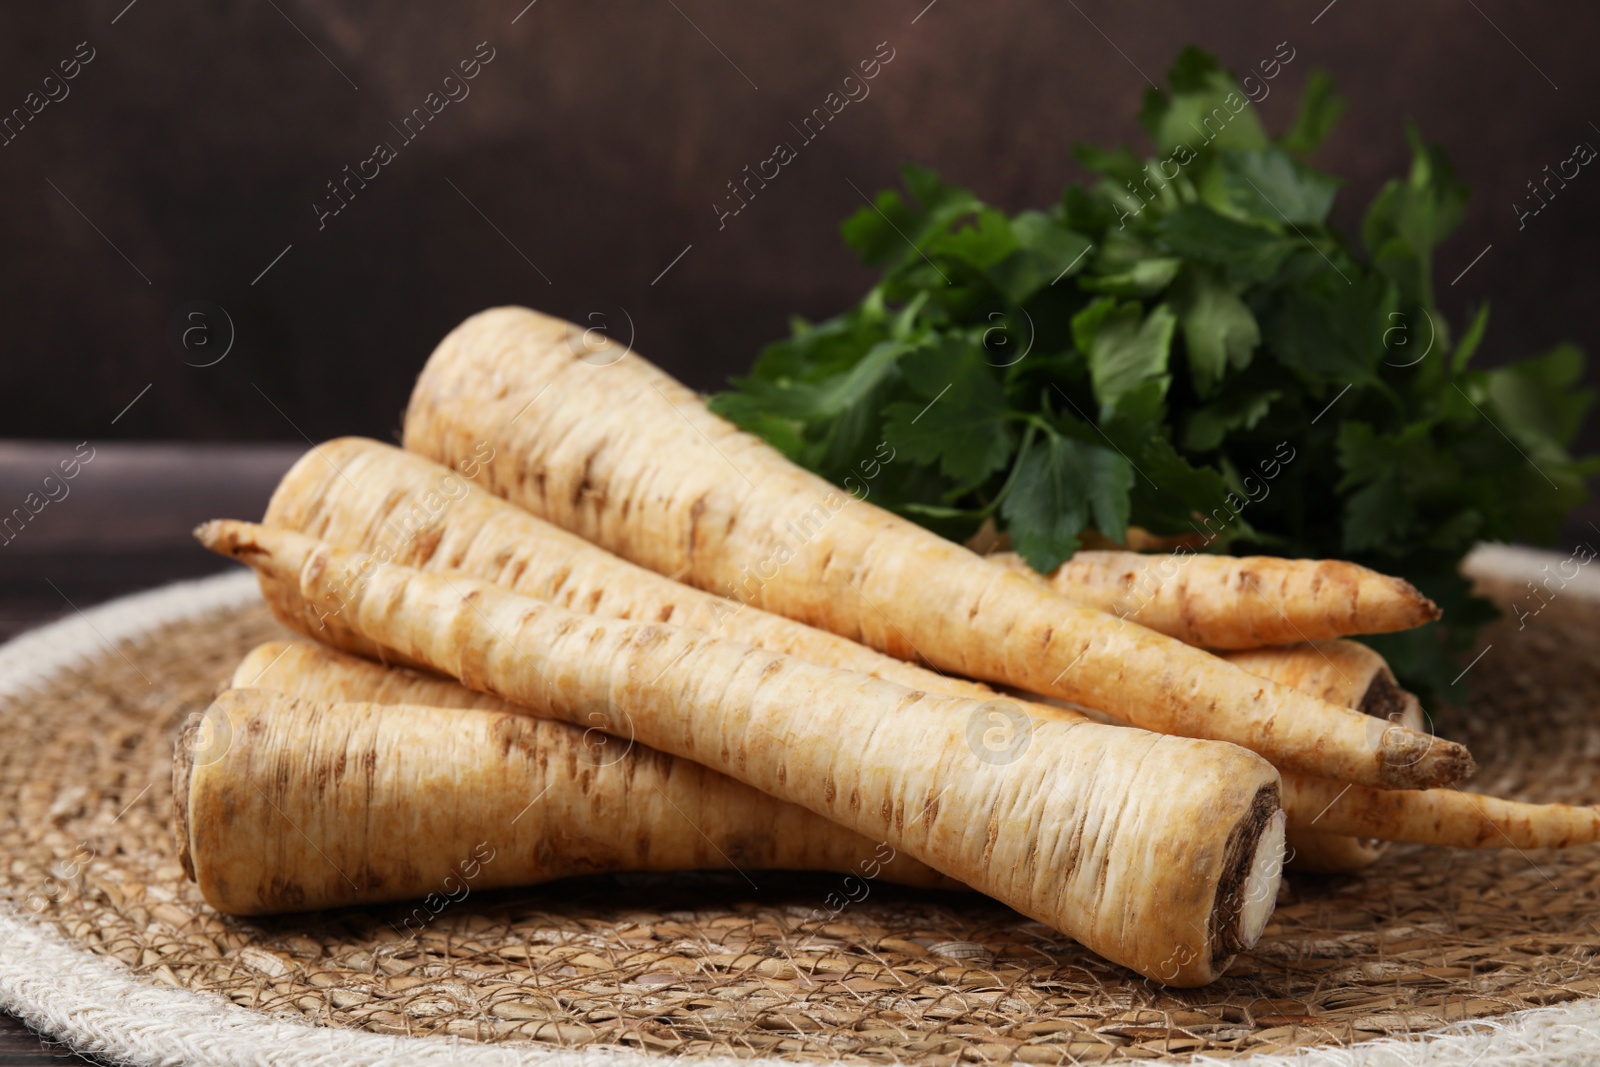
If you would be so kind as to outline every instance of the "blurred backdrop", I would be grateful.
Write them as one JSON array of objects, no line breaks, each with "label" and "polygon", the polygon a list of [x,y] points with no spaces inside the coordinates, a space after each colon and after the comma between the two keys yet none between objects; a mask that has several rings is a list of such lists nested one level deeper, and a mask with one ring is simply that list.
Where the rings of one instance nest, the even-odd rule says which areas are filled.
[{"label": "blurred backdrop", "polygon": [[[694,387],[713,390],[785,329],[788,316],[825,317],[857,299],[871,278],[838,239],[838,223],[915,160],[1010,210],[1049,204],[1081,172],[1070,155],[1074,141],[1144,146],[1135,118],[1142,93],[1186,43],[1201,44],[1237,70],[1292,53],[1260,105],[1270,129],[1284,124],[1310,71],[1329,70],[1351,106],[1317,161],[1348,178],[1335,217],[1352,228],[1378,186],[1406,167],[1405,120],[1445,145],[1476,194],[1462,229],[1439,253],[1438,289],[1458,326],[1467,307],[1493,302],[1486,364],[1539,351],[1564,338],[1600,353],[1600,321],[1590,312],[1600,177],[1582,172],[1536,217],[1518,220],[1530,186],[1586,140],[1600,146],[1598,6],[1570,1],[1530,6],[1503,0],[1290,0],[1153,5],[1091,0],[896,0],[876,3],[746,4],[729,0],[357,2],[350,0],[99,0],[0,6],[0,440],[0,494],[20,501],[61,453],[88,439],[109,456],[0,554],[1,632],[39,614],[216,565],[186,540],[186,524],[212,514],[255,514],[277,474],[307,442],[349,432],[393,439],[413,379],[436,341],[469,313],[512,301],[632,334],[637,349]],[[877,74],[819,133],[804,121],[866,60]],[[783,141],[797,156],[739,209],[730,192]],[[275,451],[123,449],[125,441],[280,442]],[[1600,426],[1590,425],[1581,446],[1600,447]],[[1600,515],[1592,507],[1574,520],[1574,534]]]},{"label": "blurred backdrop", "polygon": [[[1441,253],[1438,270],[1448,308],[1493,301],[1486,361],[1537,351],[1563,337],[1600,352],[1590,273],[1600,221],[1600,178],[1585,174],[1520,231],[1513,204],[1581,139],[1600,145],[1596,4],[1458,0],[1293,0],[1150,5],[1093,0],[897,0],[875,3],[746,4],[722,0],[388,2],[378,6],[345,0],[99,0],[0,7],[0,114],[46,98],[38,114],[4,127],[0,175],[0,437],[300,440],[350,432],[391,437],[415,373],[439,337],[470,312],[511,301],[576,318],[602,305],[626,310],[642,353],[702,390],[741,370],[793,313],[823,317],[857,298],[870,278],[838,240],[837,224],[908,161],[923,162],[1007,209],[1048,204],[1079,171],[1069,153],[1076,140],[1144,146],[1135,118],[1142,90],[1191,41],[1244,70],[1288,44],[1294,55],[1261,105],[1270,126],[1283,122],[1312,68],[1331,71],[1351,106],[1318,162],[1352,179],[1341,195],[1341,218],[1353,224],[1379,183],[1405,167],[1404,120],[1445,144],[1476,193],[1465,225]],[[869,89],[808,143],[794,129],[863,59],[891,55]],[[799,156],[738,215],[719,222],[715,205],[782,140],[797,144]],[[233,349],[213,367],[186,328],[219,350],[232,326]],[[448,98],[444,81],[465,59],[478,70]],[[1493,247],[1453,288],[1448,283],[1491,243]]]}]

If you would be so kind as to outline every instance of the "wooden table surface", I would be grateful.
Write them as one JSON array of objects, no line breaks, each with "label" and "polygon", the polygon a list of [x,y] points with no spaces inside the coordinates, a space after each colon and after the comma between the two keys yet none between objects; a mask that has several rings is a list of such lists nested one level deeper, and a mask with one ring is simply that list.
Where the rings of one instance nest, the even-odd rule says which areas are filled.
[{"label": "wooden table surface", "polygon": [[[259,518],[278,478],[306,448],[292,445],[241,446],[237,445],[92,444],[93,456],[70,481],[44,484],[45,477],[73,456],[78,443],[0,442],[0,520],[37,492],[29,510],[48,495],[53,497],[14,534],[0,525],[0,639],[120,595],[182,579],[216,573],[231,567],[195,544],[188,533],[197,523],[213,517]],[[91,1062],[52,1042],[46,1042],[16,1018],[0,1013],[0,1067]]]}]

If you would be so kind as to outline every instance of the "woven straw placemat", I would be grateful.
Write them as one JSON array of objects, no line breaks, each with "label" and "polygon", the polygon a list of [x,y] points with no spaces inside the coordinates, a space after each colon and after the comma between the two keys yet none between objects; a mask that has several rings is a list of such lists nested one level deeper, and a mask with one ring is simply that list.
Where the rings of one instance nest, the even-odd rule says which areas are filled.
[{"label": "woven straw placemat", "polygon": [[[253,1062],[266,1043],[308,1063],[597,1062],[652,1058],[1060,1063],[1284,1053],[1340,1064],[1384,1056],[1456,1059],[1579,1056],[1600,1046],[1600,847],[1551,852],[1430,850],[1402,845],[1360,876],[1290,877],[1264,941],[1218,982],[1202,990],[1170,991],[1104,962],[1051,930],[976,895],[919,893],[874,882],[863,899],[849,900],[839,877],[764,872],[595,877],[469,896],[444,908],[417,936],[401,936],[409,904],[262,920],[218,916],[182,878],[171,841],[170,753],[179,726],[205,706],[249,646],[280,634],[242,573],[120,601],[25,636],[0,651],[0,1005],[81,1049],[135,1062]],[[1439,723],[1440,732],[1469,741],[1483,766],[1474,789],[1533,800],[1600,801],[1600,599],[1571,585],[1533,616],[1497,624],[1470,670],[1474,700]],[[1500,550],[1477,564],[1484,588],[1503,601],[1528,594],[1522,583],[1558,557]]]}]

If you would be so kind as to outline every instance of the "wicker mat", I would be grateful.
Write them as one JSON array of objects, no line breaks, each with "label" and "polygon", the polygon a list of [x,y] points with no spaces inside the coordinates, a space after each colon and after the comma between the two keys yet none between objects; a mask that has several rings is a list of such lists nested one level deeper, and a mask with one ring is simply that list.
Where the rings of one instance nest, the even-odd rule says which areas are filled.
[{"label": "wicker mat", "polygon": [[[764,872],[597,876],[513,891],[473,893],[443,909],[417,937],[400,937],[406,904],[258,921],[216,915],[182,877],[170,839],[170,765],[174,735],[189,715],[202,710],[247,648],[282,632],[236,574],[101,609],[0,649],[11,678],[33,672],[25,690],[0,682],[0,926],[1,1004],[80,1046],[145,1063],[208,1055],[201,1044],[141,1049],[157,1031],[90,1035],[87,1010],[45,1003],[68,986],[12,972],[59,958],[60,981],[115,986],[117,1004],[164,986],[203,992],[220,1029],[257,1017],[282,1033],[404,1035],[378,1051],[329,1053],[316,1062],[423,1062],[426,1049],[499,1050],[515,1061],[545,1050],[828,1061],[1072,1063],[1349,1048],[1470,1051],[1483,1034],[1554,1055],[1564,1039],[1600,1033],[1595,1004],[1523,1015],[1506,1028],[1487,1020],[1600,995],[1600,848],[1537,853],[1396,848],[1361,876],[1289,878],[1263,942],[1204,990],[1168,991],[1098,959],[1055,932],[976,895],[919,893],[874,883],[863,899],[849,900],[839,877]],[[1484,767],[1473,788],[1532,800],[1600,801],[1600,602],[1574,587],[1529,618],[1497,624],[1469,672],[1473,701],[1438,724],[1441,733],[1467,740]],[[1519,572],[1556,558],[1511,555],[1485,586],[1503,600],[1525,592]]]}]

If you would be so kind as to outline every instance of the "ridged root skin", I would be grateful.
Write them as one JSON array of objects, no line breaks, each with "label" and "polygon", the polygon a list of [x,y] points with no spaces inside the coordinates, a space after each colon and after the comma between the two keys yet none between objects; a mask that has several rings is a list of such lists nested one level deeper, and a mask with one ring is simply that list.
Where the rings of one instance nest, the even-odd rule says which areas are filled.
[{"label": "ridged root skin", "polygon": [[[1416,697],[1400,689],[1382,656],[1367,646],[1354,641],[1328,640],[1219,654],[1238,667],[1335,704],[1351,707],[1368,715],[1419,731],[1426,725]],[[1294,870],[1316,873],[1346,873],[1367,868],[1384,854],[1388,844],[1381,840],[1326,833],[1291,823],[1288,835],[1289,860]]]},{"label": "ridged root skin", "polygon": [[[283,476],[269,504],[262,524],[314,536],[335,548],[429,571],[467,574],[584,614],[644,622],[665,622],[818,663],[863,672],[911,687],[991,700],[995,693],[983,684],[943,675],[822,630],[688,586],[628,562],[477,487],[458,472],[381,442],[348,436],[314,446]],[[262,574],[263,595],[286,624],[305,630],[298,588]],[[376,659],[384,654],[333,616],[318,620],[316,638],[336,647]]]},{"label": "ridged root skin", "polygon": [[595,745],[575,726],[533,718],[523,711],[309,700],[268,689],[230,689],[218,697],[207,714],[228,721],[226,750],[197,760],[190,749],[176,802],[182,853],[207,902],[222,912],[253,915],[429,897],[458,899],[465,891],[532,884],[577,874],[702,868],[835,870],[948,889],[955,884],[908,857],[701,766],[645,748]]},{"label": "ridged root skin", "polygon": [[1083,722],[1017,722],[1011,746],[984,743],[992,704],[916,691],[865,675],[816,665],[666,625],[593,619],[474,580],[388,565],[362,572],[361,561],[296,534],[220,521],[197,531],[203,543],[285,580],[297,580],[305,600],[342,616],[359,635],[476,688],[579,726],[593,726],[708,766],[921,860],[929,866],[1069,935],[1106,957],[1158,981],[1186,987],[1211,982],[1255,933],[1244,920],[1271,906],[1241,894],[1276,892],[1278,853],[1263,847],[1278,819],[1278,774],[1265,760],[1236,747]]},{"label": "ridged root skin", "polygon": [[1388,840],[1468,848],[1562,848],[1600,842],[1600,808],[1559,804],[1533,804],[1455,790],[1389,791],[1372,789],[1319,779],[1285,775],[1284,804],[1292,824],[1325,832]]},{"label": "ridged root skin", "polygon": [[1114,614],[1196,646],[1224,650],[1246,649],[1406,630],[1440,618],[1440,608],[1407,582],[1346,561],[1170,553],[1095,550],[1078,552],[1049,576],[1037,574],[1016,554],[1004,553],[991,558],[1040,581],[1073,601]]},{"label": "ridged root skin", "polygon": [[[723,866],[756,869],[831,870],[860,875],[870,866],[870,877],[908,886],[950,889],[965,888],[904,854],[885,861],[876,844],[799,807],[776,799],[718,773],[638,744],[628,745],[598,731],[547,720],[539,725],[542,733],[557,740],[551,751],[563,757],[576,746],[580,760],[590,765],[593,775],[580,783],[587,797],[605,797],[651,785],[672,801],[670,812],[659,805],[608,804],[603,814],[617,824],[608,835],[618,841],[652,842],[658,849],[649,869],[668,870]],[[450,679],[402,668],[387,667],[305,641],[278,641],[257,646],[237,666],[231,683],[235,688],[258,687],[322,704],[368,703],[424,706],[443,716],[459,707],[528,717],[528,709],[464,687]],[[685,826],[699,827],[693,845],[674,858],[669,847],[686,843]],[[632,869],[636,855],[620,856],[616,870]],[[545,810],[563,810],[558,802]],[[593,833],[608,832],[596,824]]]}]

